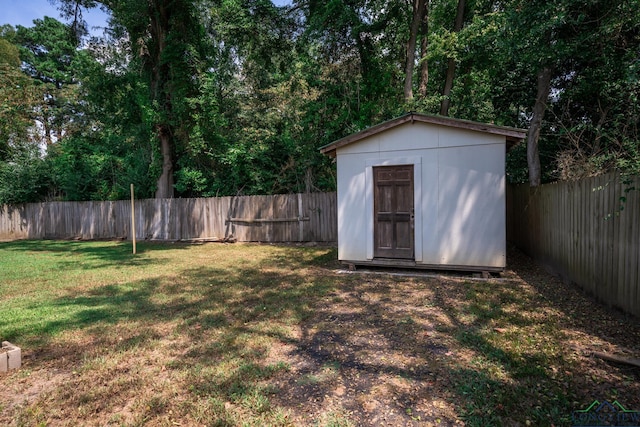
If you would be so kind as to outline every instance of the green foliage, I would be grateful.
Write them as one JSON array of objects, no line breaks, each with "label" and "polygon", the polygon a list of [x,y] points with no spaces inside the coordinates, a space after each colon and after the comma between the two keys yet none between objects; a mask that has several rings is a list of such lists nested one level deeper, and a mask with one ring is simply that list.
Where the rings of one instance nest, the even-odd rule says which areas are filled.
[{"label": "green foliage", "polygon": [[20,57],[19,48],[15,43],[16,33],[13,27],[7,25],[0,27],[0,83],[0,131],[0,161],[16,161],[12,157],[15,146],[31,140],[29,131],[32,126],[32,111],[38,103],[41,92],[33,80],[24,74],[20,68]]},{"label": "green foliage", "polygon": [[52,18],[46,17],[42,20],[35,20],[32,28],[18,26],[15,35],[15,42],[19,47],[22,71],[33,80],[29,84],[37,93],[33,96],[27,112],[30,120],[39,122],[41,129],[34,129],[32,134],[37,136],[43,144],[51,144],[74,131],[75,119],[79,117],[79,104],[77,71],[80,67],[80,62],[85,55],[77,50],[78,42],[69,27]]},{"label": "green foliage", "polygon": [[212,185],[205,194],[237,194],[282,193],[327,188],[322,166],[328,162],[317,151],[318,143],[309,127],[310,121],[306,112],[319,97],[319,92],[314,86],[314,60],[307,56],[307,43],[294,38],[294,33],[299,29],[296,20],[266,1],[245,2],[229,1],[220,3],[212,2],[210,10],[210,32],[217,54],[211,59],[215,65],[206,75],[206,83],[203,89],[204,98],[215,101],[204,105],[208,110],[197,130],[202,137],[200,154],[195,150],[189,153]]},{"label": "green foliage", "polygon": [[19,147],[13,147],[10,156],[6,161],[0,162],[0,205],[5,204],[17,204],[29,202],[42,199],[48,196],[51,188],[51,175],[49,167],[45,160],[41,158],[38,147],[31,145],[27,145]]},{"label": "green foliage", "polygon": [[17,47],[4,37],[0,39],[0,64],[10,67],[14,69],[20,67],[20,60],[19,51]]},{"label": "green foliage", "polygon": [[29,28],[17,26],[16,39],[20,45],[21,59],[24,63],[24,69],[27,74],[45,83],[52,83],[59,89],[62,85],[74,83],[73,62],[76,56],[77,41],[73,36],[69,27],[53,18],[46,17],[42,20],[38,19],[34,20],[34,27]]},{"label": "green foliage", "polygon": [[[406,47],[412,15],[412,3],[387,0],[321,1],[294,1],[291,6],[277,7],[268,0],[95,1],[58,0],[67,25],[50,18],[35,21],[33,28],[0,26],[0,166],[4,177],[2,194],[12,194],[14,181],[27,186],[15,200],[34,201],[49,197],[70,200],[127,198],[130,183],[135,183],[139,197],[153,197],[160,185],[165,155],[171,158],[174,194],[181,197],[335,190],[335,166],[317,151],[320,146],[411,110],[437,114],[441,101],[449,57],[457,63],[449,113],[453,117],[528,128],[536,92],[536,75],[541,66],[553,68],[552,88],[540,142],[543,180],[574,179],[618,168],[628,176],[639,172],[640,64],[640,9],[625,0],[498,1],[467,0],[462,31],[452,31],[458,0],[428,1],[428,29],[426,54],[417,65],[428,64],[427,91],[405,104],[403,93]],[[89,7],[107,7],[113,15],[107,37],[80,44],[87,32],[80,12]],[[507,178],[512,182],[527,181],[526,147],[520,144],[507,155]],[[29,157],[16,147],[39,146]],[[160,143],[163,135],[169,142],[169,152]],[[415,83],[421,67],[414,67]]]},{"label": "green foliage", "polygon": [[637,173],[639,168],[637,155],[640,138],[638,131],[640,124],[640,88],[638,50],[640,43],[640,11],[625,1],[578,3],[569,17],[576,43],[575,49],[572,53],[569,72],[557,83],[561,91],[558,101],[553,104],[553,111],[559,131],[550,137],[557,141],[560,148],[557,158],[558,177],[562,179],[574,179],[620,168],[625,173]]},{"label": "green foliage", "polygon": [[207,188],[207,180],[201,171],[193,169],[189,167],[183,167],[176,173],[177,177],[175,186],[177,191],[181,194],[187,196],[196,196],[202,194]]},{"label": "green foliage", "polygon": [[148,174],[148,163],[140,162],[142,152],[119,153],[107,150],[109,147],[102,146],[90,138],[78,137],[80,138],[68,138],[53,147],[50,151],[48,158],[52,168],[56,187],[62,199],[75,201],[82,200],[114,200],[127,198],[129,194],[129,186],[131,182],[136,185],[136,194],[140,197],[150,197]]},{"label": "green foliage", "polygon": [[[95,62],[89,62],[83,70],[81,75],[85,96],[89,103],[83,118],[86,123],[84,131],[57,144],[51,152],[52,161],[57,165],[59,184],[66,183],[60,188],[62,197],[69,200],[98,199],[116,200],[128,197],[130,184],[134,183],[138,197],[153,197],[156,175],[152,172],[154,151],[153,146],[153,112],[149,105],[147,86],[135,72],[107,72]],[[78,168],[65,168],[65,164],[72,164],[79,161],[82,166]],[[82,170],[85,176],[78,176]],[[116,56],[121,53],[111,52]]]}]

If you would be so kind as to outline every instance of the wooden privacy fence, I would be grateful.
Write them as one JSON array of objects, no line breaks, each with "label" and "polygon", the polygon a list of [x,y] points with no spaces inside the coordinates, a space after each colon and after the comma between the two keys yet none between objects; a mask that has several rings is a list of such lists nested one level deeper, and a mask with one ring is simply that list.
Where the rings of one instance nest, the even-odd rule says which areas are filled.
[{"label": "wooden privacy fence", "polygon": [[[334,242],[337,238],[336,193],[307,193],[302,194],[184,199],[155,199],[137,200],[135,204],[135,227],[137,239],[160,240],[219,240],[235,238],[239,241],[284,242]],[[130,239],[131,219],[131,203],[127,200],[100,202],[52,202],[0,207],[0,239]]]},{"label": "wooden privacy fence", "polygon": [[636,177],[630,184],[623,184],[618,175],[610,174],[573,182],[561,182],[545,185],[531,189],[528,185],[512,186],[508,187],[508,239],[566,280],[575,283],[604,302],[640,317],[640,177]]}]

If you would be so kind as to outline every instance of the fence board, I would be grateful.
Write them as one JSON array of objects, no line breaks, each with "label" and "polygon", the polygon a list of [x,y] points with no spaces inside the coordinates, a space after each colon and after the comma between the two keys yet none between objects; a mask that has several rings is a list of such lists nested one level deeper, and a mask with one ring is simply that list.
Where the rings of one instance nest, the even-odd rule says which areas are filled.
[{"label": "fence board", "polygon": [[[640,191],[636,190],[625,193],[625,189],[633,187],[640,189],[640,177],[635,177],[630,184],[623,184],[617,175],[610,174],[573,182],[548,184],[532,189],[526,185],[509,187],[508,210],[510,216],[508,224],[508,239],[568,281],[575,283],[607,304],[638,316],[640,312]],[[624,209],[620,209],[622,196],[626,196]]]},{"label": "fence board", "polygon": [[[628,268],[626,270],[625,283],[640,283],[640,244],[638,244],[637,237],[640,233],[640,189],[626,194],[627,198],[625,205],[626,216],[629,223],[625,249],[626,255],[626,261],[625,263]],[[629,297],[628,300],[640,308],[640,286],[635,287],[631,286],[628,293]]]}]

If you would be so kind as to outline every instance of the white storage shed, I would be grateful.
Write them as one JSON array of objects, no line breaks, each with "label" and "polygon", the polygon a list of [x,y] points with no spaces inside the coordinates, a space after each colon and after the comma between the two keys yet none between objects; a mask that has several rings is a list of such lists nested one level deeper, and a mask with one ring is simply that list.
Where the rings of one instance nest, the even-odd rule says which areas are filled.
[{"label": "white storage shed", "polygon": [[424,114],[410,113],[343,138],[321,148],[321,152],[337,159],[338,232],[338,258],[343,264],[452,269],[475,271],[502,271],[506,265],[505,155],[508,148],[523,139],[526,134],[524,130]]}]

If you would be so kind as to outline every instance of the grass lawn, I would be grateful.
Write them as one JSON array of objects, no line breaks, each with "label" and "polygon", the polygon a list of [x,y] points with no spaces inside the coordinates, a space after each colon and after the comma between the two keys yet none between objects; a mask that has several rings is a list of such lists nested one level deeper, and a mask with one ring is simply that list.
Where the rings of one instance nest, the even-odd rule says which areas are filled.
[{"label": "grass lawn", "polygon": [[7,340],[23,348],[23,368],[0,376],[0,423],[4,425],[222,426],[497,425],[572,425],[571,412],[588,407],[595,400],[617,401],[629,409],[640,410],[640,369],[591,357],[593,350],[637,358],[640,353],[640,327],[638,320],[610,311],[544,273],[519,252],[510,253],[511,268],[500,279],[480,280],[458,275],[363,273],[339,272],[335,248],[238,244],[138,244],[138,256],[130,255],[130,244],[115,242],[22,241],[0,244],[0,340]]}]

